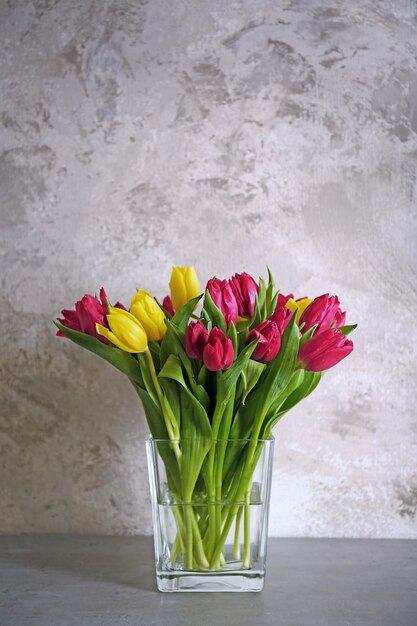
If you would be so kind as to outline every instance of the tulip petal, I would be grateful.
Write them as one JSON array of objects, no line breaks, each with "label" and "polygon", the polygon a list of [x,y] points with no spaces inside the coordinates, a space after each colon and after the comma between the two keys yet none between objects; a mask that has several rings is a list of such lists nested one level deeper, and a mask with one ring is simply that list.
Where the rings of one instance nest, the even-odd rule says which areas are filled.
[{"label": "tulip petal", "polygon": [[187,299],[187,292],[183,275],[180,267],[173,267],[171,276],[169,284],[172,303],[175,311],[177,311],[186,303]]},{"label": "tulip petal", "polygon": [[193,265],[189,267],[185,268],[185,283],[187,294],[187,301],[188,301],[196,297],[200,294],[200,286],[196,271]]}]

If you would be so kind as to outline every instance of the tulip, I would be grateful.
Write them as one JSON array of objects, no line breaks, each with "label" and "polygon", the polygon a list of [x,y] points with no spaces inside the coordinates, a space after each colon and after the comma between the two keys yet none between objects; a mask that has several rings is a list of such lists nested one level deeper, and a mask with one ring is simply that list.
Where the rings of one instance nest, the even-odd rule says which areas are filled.
[{"label": "tulip", "polygon": [[303,345],[299,351],[299,359],[301,366],[308,371],[319,372],[326,370],[335,365],[353,351],[353,342],[344,337],[340,331],[335,328],[331,328],[316,334]]},{"label": "tulip", "polygon": [[277,306],[273,314],[270,318],[270,320],[276,323],[279,329],[281,335],[282,335],[290,320],[293,314],[293,312],[288,308],[284,306],[279,307]]},{"label": "tulip", "polygon": [[222,369],[226,369],[230,367],[234,360],[234,350],[232,341],[228,338],[226,336],[221,329],[215,327],[209,332],[208,341],[203,350],[203,361],[207,368],[212,371],[218,371]]},{"label": "tulip", "polygon": [[175,313],[172,302],[171,297],[167,295],[163,300],[162,307],[172,316],[174,316]]},{"label": "tulip", "polygon": [[284,294],[279,293],[277,301],[277,308],[280,307],[278,308],[285,306],[289,299],[290,301],[290,299],[294,300],[295,298],[294,294],[282,295]]},{"label": "tulip", "polygon": [[238,307],[238,315],[243,318],[252,317],[254,312],[255,304],[259,288],[259,287],[253,278],[245,272],[235,275],[228,281],[234,294]]},{"label": "tulip", "polygon": [[344,324],[346,314],[340,310],[340,303],[337,296],[329,296],[329,294],[324,294],[312,300],[314,301],[305,309],[300,318],[300,325],[304,324],[302,331],[304,333],[312,327],[318,325],[314,333],[317,334],[328,329],[329,329],[333,324],[336,328]]},{"label": "tulip", "polygon": [[250,343],[258,338],[260,338],[252,354],[251,358],[256,361],[267,363],[274,359],[280,350],[281,342],[281,335],[278,325],[270,319],[259,325],[250,332],[247,339],[247,343]]},{"label": "tulip", "polygon": [[[96,330],[96,323],[107,326],[106,318],[107,310],[107,296],[103,286],[100,291],[100,300],[93,296],[88,294],[84,295],[81,300],[77,301],[75,305],[75,310],[62,310],[63,318],[57,318],[60,323],[70,329],[85,333],[95,337],[104,343],[109,343],[106,339],[98,334]],[[61,330],[58,329],[57,336],[65,336]]]},{"label": "tulip", "polygon": [[185,349],[188,356],[194,359],[203,359],[203,352],[208,340],[209,335],[207,330],[201,320],[196,321],[198,322],[191,321],[189,324],[185,333]]},{"label": "tulip", "polygon": [[200,294],[200,287],[197,275],[194,266],[186,267],[181,267],[173,266],[169,285],[170,287],[171,299],[174,311],[178,311],[190,300],[196,297]]},{"label": "tulip", "polygon": [[299,326],[301,316],[306,308],[312,303],[312,299],[306,298],[299,299],[295,301],[292,297],[286,303],[286,307],[296,314],[296,322]]},{"label": "tulip", "polygon": [[166,326],[164,313],[152,295],[147,292],[142,290],[138,290],[135,296],[132,297],[130,312],[138,320],[145,330],[149,341],[157,341],[163,338],[166,333]]},{"label": "tulip", "polygon": [[230,326],[231,322],[236,323],[238,315],[238,305],[232,289],[228,281],[215,278],[208,281],[206,288],[210,295],[214,303],[223,314],[227,326]]},{"label": "tulip", "polygon": [[114,307],[110,307],[107,316],[107,321],[110,329],[98,324],[96,326],[97,333],[105,337],[112,343],[122,350],[131,353],[140,353],[146,350],[148,343],[147,335],[143,327],[134,315],[122,309]]}]

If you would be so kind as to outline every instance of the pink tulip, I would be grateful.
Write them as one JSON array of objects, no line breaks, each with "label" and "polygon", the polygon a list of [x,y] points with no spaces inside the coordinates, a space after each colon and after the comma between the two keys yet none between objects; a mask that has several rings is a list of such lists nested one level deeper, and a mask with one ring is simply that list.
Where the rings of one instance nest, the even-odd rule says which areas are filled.
[{"label": "pink tulip", "polygon": [[276,323],[270,319],[264,322],[252,330],[249,334],[247,339],[247,343],[250,343],[259,337],[258,343],[251,357],[254,360],[267,363],[274,359],[278,353],[281,345],[281,335],[277,323]]},{"label": "pink tulip", "polygon": [[284,307],[289,299],[295,299],[294,294],[282,295],[284,294],[279,293],[277,303],[276,308],[279,308]]},{"label": "pink tulip", "polygon": [[238,315],[238,305],[232,289],[228,281],[215,278],[208,281],[206,289],[207,289],[214,303],[220,310],[223,314],[228,327],[231,322],[236,323]]},{"label": "pink tulip", "polygon": [[221,329],[214,327],[211,331],[208,337],[208,341],[203,350],[203,361],[207,368],[212,371],[218,371],[222,369],[226,369],[230,367],[234,360],[234,352],[232,340],[228,339]]},{"label": "pink tulip", "polygon": [[272,321],[276,323],[279,329],[281,335],[282,335],[291,318],[293,314],[291,310],[284,306],[279,307],[277,306],[273,314],[270,319]]},{"label": "pink tulip", "polygon": [[253,278],[245,272],[233,276],[229,281],[230,286],[234,294],[238,307],[238,313],[240,317],[252,317],[254,312],[255,304],[259,288],[259,287]]},{"label": "pink tulip", "polygon": [[[103,286],[100,291],[100,300],[95,297],[88,294],[84,295],[82,299],[76,302],[75,306],[75,310],[62,310],[63,319],[57,318],[60,323],[70,329],[85,333],[95,337],[104,343],[109,344],[108,340],[96,332],[96,325],[97,323],[108,328],[106,317],[107,311],[107,297]],[[55,333],[59,336],[65,336],[63,332],[59,330]]]},{"label": "pink tulip", "polygon": [[338,296],[329,296],[329,294],[324,294],[316,298],[305,310],[300,317],[300,325],[304,323],[304,325],[301,332],[304,333],[317,323],[315,334],[320,333],[330,328],[330,327],[334,322],[336,328],[343,325],[345,320],[346,314],[341,311]]},{"label": "pink tulip", "polygon": [[314,372],[320,372],[328,369],[336,364],[351,353],[353,349],[353,342],[344,337],[337,328],[328,329],[316,334],[303,345],[299,351],[299,359],[301,364],[304,369]]},{"label": "pink tulip", "polygon": [[172,316],[174,316],[175,312],[173,306],[171,298],[168,294],[163,300],[162,307]]},{"label": "pink tulip", "polygon": [[207,330],[203,323],[200,320],[196,322],[192,321],[190,322],[185,333],[185,349],[188,356],[194,359],[202,359],[204,349],[209,339],[209,335]]}]

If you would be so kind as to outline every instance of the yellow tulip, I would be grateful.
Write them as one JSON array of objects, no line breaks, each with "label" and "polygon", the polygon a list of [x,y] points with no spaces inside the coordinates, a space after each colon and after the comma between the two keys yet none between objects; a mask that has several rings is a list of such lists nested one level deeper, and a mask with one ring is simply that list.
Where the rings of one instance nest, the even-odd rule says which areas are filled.
[{"label": "yellow tulip", "polygon": [[130,313],[122,309],[110,307],[109,312],[106,316],[110,329],[96,323],[96,331],[122,350],[131,353],[140,353],[146,350],[148,343],[147,335],[143,327],[137,319]]},{"label": "yellow tulip", "polygon": [[145,330],[149,341],[157,341],[163,338],[166,333],[165,315],[156,301],[150,293],[139,289],[136,294],[132,299],[130,311],[133,316],[138,320]]},{"label": "yellow tulip", "polygon": [[307,298],[301,299],[303,300],[296,301],[291,298],[287,302],[285,306],[291,310],[291,311],[296,312],[296,323],[299,324],[299,321],[302,314],[312,301],[312,299]]},{"label": "yellow tulip", "polygon": [[177,311],[183,307],[188,301],[200,295],[200,287],[197,275],[194,266],[186,267],[182,267],[174,266],[172,269],[170,284],[169,282],[172,303],[175,311]]}]

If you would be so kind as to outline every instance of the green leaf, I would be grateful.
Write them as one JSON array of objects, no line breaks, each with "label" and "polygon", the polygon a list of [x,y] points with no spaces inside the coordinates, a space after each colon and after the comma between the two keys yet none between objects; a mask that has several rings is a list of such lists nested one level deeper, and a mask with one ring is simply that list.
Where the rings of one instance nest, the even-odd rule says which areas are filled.
[{"label": "green leaf", "polygon": [[178,327],[181,332],[185,332],[191,315],[202,297],[203,293],[187,302],[183,307],[176,312],[171,321]]},{"label": "green leaf", "polygon": [[275,292],[276,287],[275,286],[275,282],[271,270],[267,265],[268,277],[268,285],[266,290],[265,305],[265,313],[267,319],[273,314],[275,310],[278,297],[278,292],[279,291]]},{"label": "green leaf", "polygon": [[96,354],[111,364],[125,374],[131,379],[143,387],[143,382],[138,362],[132,354],[125,352],[115,346],[105,344],[93,336],[67,328],[55,320],[54,323],[64,334],[68,338],[78,345]]},{"label": "green leaf", "polygon": [[173,353],[175,354],[175,339],[170,331],[170,326],[171,328],[173,323],[183,336],[187,327],[190,318],[192,313],[202,296],[200,295],[186,303],[174,316],[171,320],[166,319],[167,331],[160,345],[160,367],[163,366],[168,356]]},{"label": "green leaf", "polygon": [[241,372],[248,362],[259,340],[259,337],[244,348],[232,365],[226,371],[221,374],[218,387],[217,399],[217,403],[226,401],[230,395],[232,389],[236,384]]},{"label": "green leaf", "polygon": [[151,374],[149,370],[149,366],[145,354],[139,354],[138,359],[144,387],[154,403],[159,407],[159,402],[158,397]]},{"label": "green leaf", "polygon": [[271,415],[264,429],[263,434],[264,437],[268,437],[270,434],[273,428],[283,415],[291,409],[302,400],[312,393],[312,392],[317,386],[321,378],[321,373],[310,372],[305,370],[302,382],[285,400],[274,415]]},{"label": "green leaf", "polygon": [[232,437],[245,439],[253,434],[257,435],[261,431],[263,422],[268,412],[269,408],[284,390],[289,383],[292,375],[297,365],[297,360],[299,341],[298,327],[295,323],[295,316],[293,316],[288,325],[282,337],[281,347],[277,357],[268,365],[258,384],[248,398],[241,412],[239,421],[234,421],[232,428]]},{"label": "green leaf", "polygon": [[307,331],[302,335],[300,342],[300,348],[310,339],[311,339],[317,327],[317,324],[313,326]]},{"label": "green leaf", "polygon": [[[135,389],[138,394],[143,406],[149,429],[152,437],[156,440],[159,452],[164,462],[167,473],[169,487],[175,493],[180,493],[181,487],[181,482],[178,464],[174,453],[170,447],[166,442],[169,438],[166,428],[164,419],[159,407],[155,405],[153,401],[145,390],[133,383]],[[158,443],[160,439],[162,443]]]},{"label": "green leaf", "polygon": [[171,345],[173,355],[178,355],[186,372],[192,391],[199,401],[204,407],[207,412],[210,406],[210,399],[204,387],[195,380],[194,373],[191,361],[184,349],[184,335],[176,327],[172,321],[167,323],[168,328],[166,332],[170,334],[172,340]]},{"label": "green leaf", "polygon": [[183,418],[181,424],[181,473],[182,493],[185,502],[190,502],[206,456],[211,446],[211,438],[212,436],[210,424],[202,428],[204,421],[201,417],[200,411],[203,410],[192,394],[187,393],[187,388],[181,387],[181,410]]},{"label": "green leaf", "polygon": [[281,406],[292,393],[298,388],[302,385],[304,378],[305,370],[296,370],[293,374],[288,384],[270,406],[268,412],[266,419],[266,424],[263,428],[267,430],[267,424],[270,419],[279,411]]},{"label": "green leaf", "polygon": [[[170,355],[160,372],[157,378],[168,378],[179,384],[189,397],[193,408],[191,417],[193,418],[200,433],[204,436],[210,438],[211,434],[211,426],[205,408],[194,394],[188,387],[184,378],[181,365],[181,362],[178,357],[174,355]],[[190,417],[186,415],[182,415],[182,423],[186,422]]]},{"label": "green leaf", "polygon": [[264,280],[260,277],[259,280],[259,289],[257,299],[259,310],[261,314],[262,315],[264,307],[266,295],[267,292]]},{"label": "green leaf", "polygon": [[233,344],[235,357],[237,356],[238,352],[238,339],[237,335],[236,328],[233,322],[232,321],[227,332],[227,337],[231,340]]},{"label": "green leaf", "polygon": [[255,386],[266,367],[266,365],[264,364],[250,359],[247,363],[246,368],[241,372],[245,377],[245,391],[242,398],[242,404],[245,404],[246,399],[249,394]]},{"label": "green leaf", "polygon": [[225,319],[222,312],[220,310],[214,303],[208,290],[207,289],[205,293],[204,304],[204,308],[208,315],[213,325],[218,327],[226,333],[227,327]]},{"label": "green leaf", "polygon": [[156,371],[159,371],[160,367],[160,343],[156,341],[148,342],[148,346],[151,353],[155,365]]},{"label": "green leaf", "polygon": [[294,391],[292,392],[281,406],[280,409],[280,415],[286,412],[292,408],[302,400],[312,393],[312,391],[316,388],[320,381],[322,376],[322,372],[310,372],[306,370],[304,372],[304,378],[301,385]]},{"label": "green leaf", "polygon": [[349,334],[357,328],[358,324],[354,324],[352,325],[346,325],[338,328],[339,332],[340,330],[343,336],[347,336]]},{"label": "green leaf", "polygon": [[267,306],[266,311],[266,317],[267,319],[272,316],[275,311],[278,299],[279,292],[277,291],[272,297],[270,302]]}]

